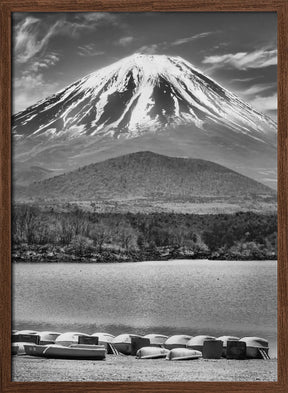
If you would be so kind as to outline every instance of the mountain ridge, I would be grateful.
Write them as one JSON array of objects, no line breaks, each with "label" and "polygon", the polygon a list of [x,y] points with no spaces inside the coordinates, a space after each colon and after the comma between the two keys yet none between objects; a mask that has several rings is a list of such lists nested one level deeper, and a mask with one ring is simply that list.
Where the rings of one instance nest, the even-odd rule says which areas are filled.
[{"label": "mountain ridge", "polygon": [[255,200],[264,200],[275,201],[276,193],[267,186],[217,164],[205,160],[165,156],[146,151],[140,151],[83,167],[71,172],[42,181],[33,183],[28,187],[19,189],[18,199],[42,199],[46,201],[52,200],[62,203],[72,201],[85,202],[90,201],[100,203],[115,203],[151,207],[161,204],[171,204],[171,210],[174,204],[188,204],[215,202],[244,205],[250,204]]},{"label": "mountain ridge", "polygon": [[[277,130],[276,123],[266,116],[256,111],[237,97],[182,58],[162,55],[144,55],[136,54],[120,60],[77,81],[61,91],[14,116],[12,132],[14,142],[15,178],[24,185],[34,180],[49,176],[44,169],[59,173],[73,170],[84,165],[141,150],[152,150],[156,153],[209,160],[275,187],[277,148],[276,150]],[[32,168],[36,166],[43,169],[37,173]]]},{"label": "mountain ridge", "polygon": [[[267,116],[259,113],[212,79],[203,74],[191,64],[182,58],[162,55],[143,55],[137,53],[92,73],[68,86],[68,87],[14,116],[13,132],[17,136],[37,136],[44,134],[50,137],[63,136],[67,130],[67,137],[76,137],[83,134],[88,135],[111,135],[117,138],[121,136],[128,138],[138,136],[148,129],[192,124],[204,130],[206,119],[229,127],[235,132],[243,132],[254,138],[266,139],[268,133],[267,123],[272,130],[277,125]],[[253,133],[246,127],[254,127]]]}]

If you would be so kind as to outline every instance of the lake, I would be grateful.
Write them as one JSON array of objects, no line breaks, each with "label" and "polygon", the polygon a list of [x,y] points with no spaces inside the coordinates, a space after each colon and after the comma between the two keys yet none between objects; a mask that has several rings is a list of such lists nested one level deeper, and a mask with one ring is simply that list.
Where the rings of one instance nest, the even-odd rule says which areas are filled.
[{"label": "lake", "polygon": [[69,263],[29,264],[23,263],[13,264],[13,329],[25,329],[67,331],[78,331],[86,333],[105,331],[115,335],[122,333],[137,333],[141,334],[160,333],[168,335],[177,334],[208,334],[216,336],[225,335],[235,335],[241,337],[249,335],[258,336],[268,339],[270,344],[270,354],[276,357],[277,321],[277,261],[218,261],[196,260],[171,260],[169,261],[108,264],[83,264]]}]

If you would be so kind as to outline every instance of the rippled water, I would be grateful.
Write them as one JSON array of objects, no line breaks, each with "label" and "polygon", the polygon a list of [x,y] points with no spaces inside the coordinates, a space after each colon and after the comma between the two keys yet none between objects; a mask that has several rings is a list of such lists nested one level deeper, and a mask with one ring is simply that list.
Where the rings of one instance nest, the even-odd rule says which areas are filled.
[{"label": "rippled water", "polygon": [[13,264],[13,324],[16,329],[32,328],[42,330],[51,329],[59,331],[75,330],[90,333],[98,331],[105,331],[115,334],[134,332],[139,334],[156,333],[169,334],[184,333],[188,334],[235,335],[242,337],[246,335],[254,335],[266,338],[270,341],[272,355],[276,357],[277,315],[277,261],[228,261],[178,260],[171,261],[111,264]]}]

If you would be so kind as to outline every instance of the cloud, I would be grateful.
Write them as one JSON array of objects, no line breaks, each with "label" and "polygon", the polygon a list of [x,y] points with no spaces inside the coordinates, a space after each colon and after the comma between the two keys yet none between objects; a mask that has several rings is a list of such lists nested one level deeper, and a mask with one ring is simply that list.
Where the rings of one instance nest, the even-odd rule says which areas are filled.
[{"label": "cloud", "polygon": [[242,92],[247,96],[258,94],[258,93],[263,92],[272,88],[275,88],[275,84],[273,83],[265,83],[261,84],[256,84],[247,88],[248,89],[243,90]]},{"label": "cloud", "polygon": [[170,42],[165,41],[142,46],[137,51],[142,53],[149,54],[155,54],[174,46],[177,46],[192,42],[193,41],[203,38],[214,33],[210,32],[204,32],[195,35],[178,39],[174,41]]},{"label": "cloud", "polygon": [[224,65],[228,65],[232,67],[236,68],[240,70],[255,69],[263,68],[274,65],[277,65],[277,50],[272,50],[260,49],[249,53],[247,52],[239,52],[234,54],[228,53],[230,54],[218,55],[206,56],[202,62],[204,64],[212,64],[212,69],[221,67]]},{"label": "cloud", "polygon": [[120,21],[119,16],[114,13],[100,12],[89,12],[85,13],[79,13],[75,18],[83,22],[84,21],[91,23],[97,23],[95,24],[103,23],[108,24],[106,23],[115,24],[113,25],[120,23]]},{"label": "cloud", "polygon": [[43,74],[39,73],[37,74],[33,73],[29,74],[27,72],[22,74],[20,78],[15,78],[13,81],[13,104],[13,113],[16,113],[25,109],[29,106],[34,104],[38,101],[45,98],[50,95],[54,93],[58,87],[58,83],[48,83],[44,81]]},{"label": "cloud", "polygon": [[262,96],[256,95],[256,97],[255,98],[249,101],[250,105],[259,111],[262,112],[277,111],[277,93],[274,93],[273,95],[265,97],[266,96]]},{"label": "cloud", "polygon": [[77,54],[81,56],[88,56],[90,57],[102,55],[106,52],[100,51],[102,50],[97,49],[97,46],[93,43],[88,44],[83,46],[79,46],[78,49]]},{"label": "cloud", "polygon": [[25,63],[38,54],[45,50],[51,38],[60,35],[65,35],[76,39],[81,31],[94,31],[100,26],[104,24],[118,25],[118,16],[108,13],[100,12],[98,13],[80,13],[68,15],[60,13],[52,16],[49,14],[40,19],[33,16],[27,16],[18,21],[14,29],[14,50],[15,58],[18,63]]},{"label": "cloud", "polygon": [[54,35],[56,31],[59,27],[60,22],[58,21],[53,24],[46,29],[42,27],[41,20],[33,17],[27,17],[17,25],[15,30],[14,47],[15,51],[16,59],[19,63],[25,63],[36,54],[46,47],[50,38]]},{"label": "cloud", "polygon": [[191,36],[182,38],[174,41],[169,44],[172,46],[176,46],[181,45],[194,41],[198,39],[204,38],[212,34],[212,32],[204,32]]},{"label": "cloud", "polygon": [[240,97],[258,111],[266,114],[276,120],[277,112],[277,85],[274,81],[274,83],[260,83],[256,84],[246,87],[241,87],[233,91]]},{"label": "cloud", "polygon": [[29,72],[32,71],[37,72],[42,69],[47,69],[55,65],[59,62],[61,57],[60,57],[59,53],[55,52],[51,52],[47,54],[47,55],[32,62],[31,61],[31,66],[29,67],[27,71]]},{"label": "cloud", "polygon": [[134,37],[130,36],[128,36],[120,38],[117,42],[119,45],[124,46],[128,45],[132,42],[134,41]]},{"label": "cloud", "polygon": [[[256,79],[254,78],[256,77],[249,77],[245,78],[234,78],[230,81],[233,82],[249,82]],[[257,78],[262,77],[264,76],[257,76]]]},{"label": "cloud", "polygon": [[153,44],[149,45],[145,45],[139,48],[137,51],[138,52],[145,54],[157,54],[159,51],[161,47],[161,44]]}]

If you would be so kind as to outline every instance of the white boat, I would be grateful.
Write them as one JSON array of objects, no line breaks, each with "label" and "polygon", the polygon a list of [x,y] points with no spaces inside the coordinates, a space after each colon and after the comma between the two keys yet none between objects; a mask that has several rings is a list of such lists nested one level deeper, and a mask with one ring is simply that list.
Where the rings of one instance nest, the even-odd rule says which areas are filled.
[{"label": "white boat", "polygon": [[148,334],[142,337],[150,340],[150,345],[155,346],[162,346],[164,343],[168,338],[168,336],[159,334]]},{"label": "white boat", "polygon": [[194,349],[203,352],[203,346],[205,341],[210,340],[216,340],[216,338],[212,336],[206,335],[199,335],[193,337],[187,342],[186,347],[189,349]]},{"label": "white boat", "polygon": [[167,355],[166,359],[169,360],[175,361],[178,360],[191,360],[198,359],[202,357],[202,353],[200,351],[191,349],[183,348],[172,348]]},{"label": "white boat", "polygon": [[163,346],[168,349],[170,350],[174,348],[186,348],[186,345],[188,341],[192,338],[192,336],[186,335],[172,335],[174,336],[170,336],[165,342]]},{"label": "white boat", "polygon": [[170,351],[164,348],[154,346],[149,346],[147,347],[143,347],[137,351],[136,356],[137,359],[149,359],[166,358],[166,357],[169,352]]},{"label": "white boat", "polygon": [[19,335],[37,335],[38,333],[38,331],[32,330],[20,330],[15,332],[12,334]]},{"label": "white boat", "polygon": [[104,345],[108,354],[115,354],[115,352],[113,348],[112,342],[115,336],[112,335],[108,333],[97,332],[92,334],[93,337],[97,337],[98,339],[98,345]]},{"label": "white boat", "polygon": [[61,359],[89,360],[104,360],[106,357],[106,350],[104,346],[99,345],[95,345],[75,344],[69,347],[60,345],[56,345],[50,344],[52,345],[47,345],[43,352],[41,356],[48,358]]},{"label": "white boat", "polygon": [[269,359],[269,344],[267,340],[259,337],[244,337],[239,340],[241,342],[245,342],[246,344],[246,357],[249,359]]},{"label": "white boat", "polygon": [[14,334],[12,334],[11,339],[12,343],[11,344],[11,353],[14,355],[26,355],[24,345],[33,343],[34,344],[38,344],[40,339],[40,337],[37,331],[23,330],[19,331]]},{"label": "white boat", "polygon": [[61,333],[52,331],[39,331],[38,334],[40,338],[39,344],[42,345],[51,344],[55,343],[56,339],[61,335]]},{"label": "white boat", "polygon": [[[116,350],[123,354],[127,355],[131,355],[134,351],[132,347],[132,339],[135,338],[143,339],[143,337],[139,335],[133,334],[122,334],[113,338],[112,343]],[[149,342],[147,338],[147,345],[149,345]],[[135,355],[136,353],[138,351],[135,351]]]},{"label": "white boat", "polygon": [[47,345],[39,345],[31,343],[32,344],[24,344],[24,346],[25,354],[31,356],[36,356],[40,357],[44,355],[43,354],[44,351],[47,347]]},{"label": "white boat", "polygon": [[233,336],[221,336],[216,339],[219,340],[223,342],[223,347],[222,356],[225,357],[226,357],[227,347],[227,342],[230,341],[239,341],[240,339],[239,337]]},{"label": "white boat", "polygon": [[18,354],[19,346],[18,347],[17,343],[12,343],[11,346],[11,355],[13,356]]},{"label": "white boat", "polygon": [[78,332],[65,332],[67,333],[60,334],[55,340],[55,344],[65,346],[69,346],[72,344],[78,344],[79,340],[79,337],[90,337],[89,335],[84,333]]},{"label": "white boat", "polygon": [[100,342],[107,343],[107,342],[111,343],[115,337],[115,336],[112,335],[108,333],[97,332],[92,334],[93,337],[98,337],[98,341],[100,345]]}]

